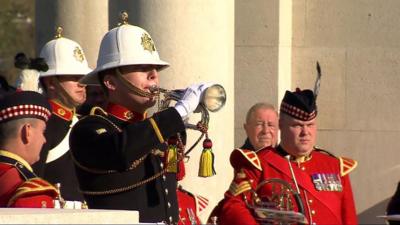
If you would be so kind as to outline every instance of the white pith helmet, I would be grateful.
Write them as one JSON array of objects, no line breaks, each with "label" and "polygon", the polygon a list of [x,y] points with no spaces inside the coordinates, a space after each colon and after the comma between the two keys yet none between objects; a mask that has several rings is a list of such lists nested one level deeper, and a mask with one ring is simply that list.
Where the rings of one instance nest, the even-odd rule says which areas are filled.
[{"label": "white pith helmet", "polygon": [[56,38],[48,42],[42,49],[40,53],[40,57],[44,58],[49,67],[49,69],[45,72],[40,72],[40,77],[54,76],[67,75],[85,75],[93,71],[89,67],[84,53],[80,45],[76,42],[66,38],[61,37],[62,28],[58,26],[57,31]]},{"label": "white pith helmet", "polygon": [[134,26],[127,23],[127,15],[125,12],[125,17],[122,25],[112,29],[106,33],[101,42],[97,63],[97,68],[80,80],[81,83],[89,85],[99,85],[99,81],[97,76],[98,72],[122,66],[135,65],[142,65],[146,64],[151,65],[156,65],[160,66],[159,70],[166,68],[169,64],[159,58],[159,55],[150,34],[145,30],[137,26]]}]

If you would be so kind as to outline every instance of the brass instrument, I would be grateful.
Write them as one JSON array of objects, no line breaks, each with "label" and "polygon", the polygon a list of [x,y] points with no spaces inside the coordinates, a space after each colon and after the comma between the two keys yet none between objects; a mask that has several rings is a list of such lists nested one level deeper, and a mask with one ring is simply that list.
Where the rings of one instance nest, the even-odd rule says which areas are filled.
[{"label": "brass instrument", "polygon": [[[201,119],[196,125],[188,123],[186,120],[185,124],[186,128],[201,131],[202,133],[198,139],[185,153],[185,157],[189,154],[205,135],[204,129],[208,129],[209,119],[209,112],[216,112],[220,110],[225,105],[226,101],[226,92],[222,85],[214,84],[206,89],[201,97],[201,100],[197,108],[194,112],[201,113]],[[169,90],[155,86],[150,87],[150,91],[153,95],[158,96],[159,102],[158,106],[158,110],[162,110],[170,106],[172,101],[178,101],[182,99],[186,89]],[[163,98],[161,100],[161,94],[163,94]]]},{"label": "brass instrument", "polygon": [[[247,199],[244,195],[244,199],[247,206],[254,214],[256,220],[261,224],[308,224],[307,219],[304,214],[304,208],[299,194],[295,191],[293,189],[289,183],[284,180],[276,178],[270,178],[272,179],[265,180],[259,183],[255,190],[251,190],[251,199]],[[262,196],[261,188],[269,184],[272,191],[271,196]],[[291,195],[295,200],[296,205],[297,203],[298,212],[293,211],[294,209],[293,201]]]},{"label": "brass instrument", "polygon": [[[222,86],[218,84],[214,84],[206,89],[202,97],[199,107],[207,110],[211,112],[216,112],[220,110],[225,104],[226,100],[226,94],[225,90]],[[163,93],[164,97],[162,105],[162,109],[168,107],[171,100],[178,101],[182,98],[185,91],[185,89],[168,90],[157,86],[151,86],[150,91],[154,94]]]},{"label": "brass instrument", "polygon": [[88,205],[87,205],[86,201],[82,202],[76,201],[68,201],[63,198],[61,194],[61,184],[59,183],[57,183],[53,186],[56,188],[57,192],[58,193],[56,197],[53,201],[54,201],[54,208],[59,209],[88,209]]}]

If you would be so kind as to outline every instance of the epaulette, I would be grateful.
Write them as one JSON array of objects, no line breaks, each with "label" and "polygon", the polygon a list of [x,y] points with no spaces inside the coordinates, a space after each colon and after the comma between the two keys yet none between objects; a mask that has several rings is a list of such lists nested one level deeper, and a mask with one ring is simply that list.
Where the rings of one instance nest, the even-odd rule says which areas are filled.
[{"label": "epaulette", "polygon": [[348,174],[357,167],[358,163],[358,162],[352,159],[343,157],[339,157],[340,165],[340,172],[341,176],[344,176]]},{"label": "epaulette", "polygon": [[52,110],[52,113],[57,116],[67,121],[71,121],[74,115],[74,110],[66,107],[67,106],[64,106],[58,102],[53,100],[50,100],[49,102],[51,106]]},{"label": "epaulette", "polygon": [[92,107],[90,111],[90,115],[96,115],[107,116],[108,114],[105,110],[100,107],[96,106],[94,107]]},{"label": "epaulette", "polygon": [[344,157],[338,157],[331,153],[326,150],[315,148],[316,151],[323,153],[338,159],[340,164],[340,175],[343,176],[347,175],[348,174],[357,167],[358,163],[358,162],[352,159]]},{"label": "epaulette", "polygon": [[209,200],[206,198],[202,196],[198,195],[194,195],[196,203],[196,211],[198,215],[199,215],[204,212],[204,210],[208,207],[209,203]]},{"label": "epaulette", "polygon": [[197,215],[198,215],[203,212],[206,207],[208,206],[209,202],[210,201],[206,198],[202,196],[194,194],[186,190],[180,185],[178,185],[178,190],[185,194],[186,194],[191,197],[194,198],[196,206],[196,211]]},{"label": "epaulette", "polygon": [[258,156],[257,156],[256,152],[255,152],[251,150],[241,149],[238,148],[234,150],[233,155],[235,151],[239,152],[243,157],[255,167],[259,170],[262,171],[261,163]]},{"label": "epaulette", "polygon": [[10,199],[7,204],[7,206],[11,206],[17,199],[29,196],[38,195],[42,194],[50,196],[54,198],[58,197],[58,192],[55,187],[46,181],[40,178],[32,178],[22,183],[17,189],[14,194]]}]

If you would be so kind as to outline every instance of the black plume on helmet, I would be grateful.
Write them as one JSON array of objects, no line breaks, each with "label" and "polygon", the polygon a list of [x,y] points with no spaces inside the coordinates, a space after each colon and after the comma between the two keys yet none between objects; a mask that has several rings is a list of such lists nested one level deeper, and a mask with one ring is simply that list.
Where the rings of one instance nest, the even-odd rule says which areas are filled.
[{"label": "black plume on helmet", "polygon": [[39,58],[29,58],[23,53],[17,53],[17,54],[14,59],[14,65],[16,68],[23,69],[33,69],[44,72],[48,70],[48,66],[44,59],[44,58],[37,57]]}]

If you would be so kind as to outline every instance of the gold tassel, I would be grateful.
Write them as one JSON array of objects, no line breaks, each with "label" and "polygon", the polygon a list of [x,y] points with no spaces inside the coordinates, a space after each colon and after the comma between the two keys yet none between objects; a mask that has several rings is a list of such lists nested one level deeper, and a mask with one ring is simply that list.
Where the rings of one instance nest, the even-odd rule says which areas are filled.
[{"label": "gold tassel", "polygon": [[173,173],[177,173],[177,159],[178,161],[177,154],[177,146],[173,144],[171,144],[168,146],[167,163],[167,172]]},{"label": "gold tassel", "polygon": [[212,176],[216,174],[214,167],[214,155],[211,148],[212,148],[212,143],[210,139],[206,138],[203,143],[203,148],[204,148],[201,155],[199,169],[198,176],[201,177],[208,177]]}]

